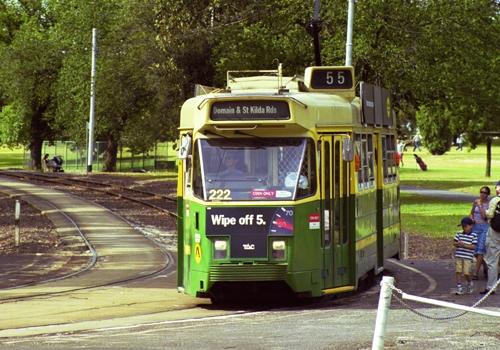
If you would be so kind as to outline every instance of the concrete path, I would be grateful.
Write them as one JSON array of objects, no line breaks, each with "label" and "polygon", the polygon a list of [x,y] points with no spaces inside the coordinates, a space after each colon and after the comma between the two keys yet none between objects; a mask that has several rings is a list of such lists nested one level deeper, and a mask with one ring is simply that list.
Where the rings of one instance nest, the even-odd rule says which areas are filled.
[{"label": "concrete path", "polygon": [[198,304],[199,300],[179,295],[175,288],[175,261],[171,254],[163,251],[151,241],[135,230],[125,221],[101,206],[62,192],[0,177],[0,191],[15,195],[19,195],[39,209],[53,221],[60,235],[71,235],[76,239],[81,232],[95,253],[90,254],[88,268],[74,276],[22,288],[0,290],[0,337],[19,333],[18,328],[35,330],[36,327],[60,324],[70,324],[149,314],[192,307]]},{"label": "concrete path", "polygon": [[472,203],[475,199],[479,197],[479,194],[475,196],[467,193],[447,191],[446,190],[424,189],[412,186],[401,186],[401,191],[406,192],[415,193],[420,195],[433,197],[440,198],[448,200],[454,200],[464,202],[470,202]]}]

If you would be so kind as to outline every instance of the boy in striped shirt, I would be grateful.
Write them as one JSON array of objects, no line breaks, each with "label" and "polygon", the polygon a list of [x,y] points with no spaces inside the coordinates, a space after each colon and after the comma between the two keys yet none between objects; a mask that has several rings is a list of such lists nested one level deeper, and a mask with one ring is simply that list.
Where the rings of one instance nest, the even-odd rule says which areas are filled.
[{"label": "boy in striped shirt", "polygon": [[477,241],[477,235],[472,230],[474,223],[470,217],[465,217],[461,219],[461,224],[463,231],[456,234],[454,238],[454,246],[456,247],[455,256],[456,281],[457,285],[456,294],[461,296],[465,292],[462,286],[462,274],[467,282],[467,287],[466,291],[469,293],[473,293],[473,286],[470,273],[472,262]]}]

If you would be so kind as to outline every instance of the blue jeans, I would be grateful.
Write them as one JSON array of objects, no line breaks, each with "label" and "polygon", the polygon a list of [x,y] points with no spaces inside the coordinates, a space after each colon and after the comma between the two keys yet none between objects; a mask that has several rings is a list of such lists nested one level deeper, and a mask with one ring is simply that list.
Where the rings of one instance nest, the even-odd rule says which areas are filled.
[{"label": "blue jeans", "polygon": [[486,252],[486,238],[489,227],[489,224],[485,223],[483,224],[474,224],[472,231],[472,232],[476,233],[478,241],[476,246],[475,253],[476,254],[484,255]]}]

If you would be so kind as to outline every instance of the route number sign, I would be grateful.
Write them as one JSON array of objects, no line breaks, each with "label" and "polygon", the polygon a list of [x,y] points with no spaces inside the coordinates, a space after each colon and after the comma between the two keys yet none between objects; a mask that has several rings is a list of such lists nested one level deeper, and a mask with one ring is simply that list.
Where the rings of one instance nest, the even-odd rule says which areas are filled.
[{"label": "route number sign", "polygon": [[311,84],[310,86],[314,89],[342,89],[344,90],[353,88],[353,82],[352,73],[350,69],[346,68],[340,68],[318,69],[318,68],[313,70],[311,78]]}]

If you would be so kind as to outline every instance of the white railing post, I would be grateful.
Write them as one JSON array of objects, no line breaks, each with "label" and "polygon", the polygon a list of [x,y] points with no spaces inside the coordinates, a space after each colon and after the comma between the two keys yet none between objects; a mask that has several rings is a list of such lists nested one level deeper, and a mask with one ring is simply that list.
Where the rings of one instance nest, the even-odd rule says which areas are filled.
[{"label": "white railing post", "polygon": [[392,293],[392,288],[390,287],[394,285],[394,278],[389,276],[384,276],[380,284],[381,286],[375,328],[372,345],[372,350],[379,350],[383,349],[384,345],[384,341],[386,328],[386,322],[389,309],[391,301]]},{"label": "white railing post", "polygon": [[21,209],[20,202],[21,201],[17,200],[15,202],[15,233],[14,231],[15,245],[17,247],[19,247],[20,243],[20,217]]},{"label": "white railing post", "polygon": [[408,259],[408,254],[409,244],[408,239],[409,241],[409,237],[407,232],[404,232],[404,244],[403,255],[403,259],[406,260]]}]

